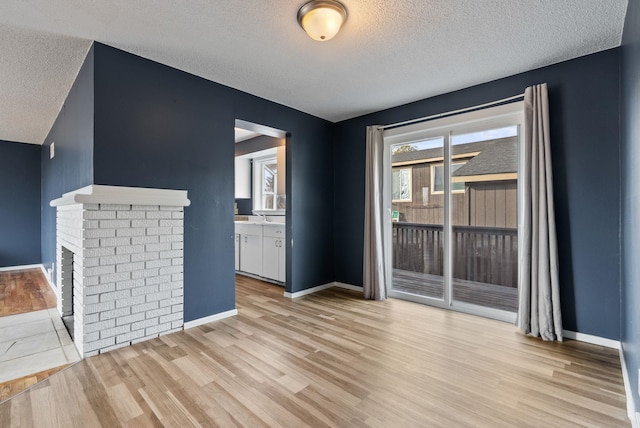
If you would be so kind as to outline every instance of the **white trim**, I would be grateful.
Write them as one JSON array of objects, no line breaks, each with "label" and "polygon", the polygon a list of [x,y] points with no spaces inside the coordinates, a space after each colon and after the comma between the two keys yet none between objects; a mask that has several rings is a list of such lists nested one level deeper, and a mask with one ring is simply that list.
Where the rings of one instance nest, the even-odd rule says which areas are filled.
[{"label": "white trim", "polygon": [[333,286],[339,288],[341,288],[349,290],[363,292],[363,287],[339,282],[333,282]]},{"label": "white trim", "polygon": [[314,287],[297,292],[293,293],[288,292],[284,291],[284,297],[293,299],[318,292],[327,289],[335,287],[350,290],[362,292],[364,288],[340,282],[332,282],[326,284]]},{"label": "white trim", "polygon": [[293,293],[292,293],[285,291],[284,293],[284,297],[293,299],[324,290],[330,288],[334,286],[334,282],[322,285],[310,288]]},{"label": "white trim", "polygon": [[235,127],[254,132],[275,138],[286,138],[286,133],[285,131],[252,122],[239,119],[235,119]]},{"label": "white trim", "polygon": [[9,266],[7,267],[0,267],[0,272],[18,270],[31,269],[40,268],[44,269],[43,265],[41,264],[32,264],[30,265]]},{"label": "white trim", "polygon": [[455,134],[469,133],[474,131],[512,126],[516,123],[524,123],[524,101],[512,103],[475,111],[459,115],[446,117],[428,122],[422,122],[384,130],[384,142],[394,145],[399,144],[408,144],[446,135],[450,135],[448,131],[453,130]]},{"label": "white trim", "polygon": [[40,268],[44,275],[50,287],[54,292],[56,295],[57,300],[59,297],[57,294],[57,287],[53,281],[53,280],[46,269],[43,264],[39,264]]},{"label": "white trim", "polygon": [[131,187],[117,186],[90,185],[65,194],[61,197],[50,202],[50,206],[55,207],[67,205],[86,203],[121,204],[150,205],[173,206],[190,206],[190,201],[187,197],[187,190],[155,189]]},{"label": "white trim", "polygon": [[201,325],[216,321],[230,317],[238,315],[238,310],[236,309],[231,310],[212,315],[187,322],[185,322],[183,328],[185,330]]},{"label": "white trim", "polygon": [[567,338],[583,342],[601,346],[605,347],[619,350],[621,349],[621,345],[620,341],[610,339],[592,335],[567,330],[563,330],[563,336]]},{"label": "white trim", "polygon": [[622,347],[619,352],[623,379],[625,388],[627,405],[627,413],[630,421],[633,428],[640,428],[640,413],[636,413],[635,404],[633,397],[633,392],[632,390],[625,359]]}]

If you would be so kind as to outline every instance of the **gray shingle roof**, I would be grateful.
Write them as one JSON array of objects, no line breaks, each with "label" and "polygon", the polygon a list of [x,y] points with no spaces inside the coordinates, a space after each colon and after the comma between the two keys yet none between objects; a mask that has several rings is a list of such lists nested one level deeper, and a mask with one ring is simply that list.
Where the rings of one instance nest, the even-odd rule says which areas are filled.
[{"label": "gray shingle roof", "polygon": [[452,175],[457,177],[479,175],[509,173],[517,172],[517,137],[510,137],[491,141],[493,144],[489,145],[478,155],[471,159],[464,165],[455,171]]},{"label": "gray shingle roof", "polygon": [[[481,152],[471,159],[463,166],[454,172],[453,176],[464,176],[509,173],[517,172],[517,137],[510,137],[493,140],[456,145],[452,147],[453,155],[467,153]],[[443,156],[443,148],[435,148],[411,152],[400,153],[392,156],[392,163],[414,161],[439,157]]]}]

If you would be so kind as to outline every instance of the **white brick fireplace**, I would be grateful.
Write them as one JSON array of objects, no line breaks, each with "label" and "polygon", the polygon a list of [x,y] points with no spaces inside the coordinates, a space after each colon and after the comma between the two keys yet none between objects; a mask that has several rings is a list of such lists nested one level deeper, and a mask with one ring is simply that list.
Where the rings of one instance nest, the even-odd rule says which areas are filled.
[{"label": "white brick fireplace", "polygon": [[56,236],[57,258],[56,290],[58,297],[58,309],[64,318],[71,321],[75,345],[83,358],[183,329],[183,219],[184,207],[190,204],[186,191],[93,185],[64,194],[61,198],[51,201],[51,206],[57,208]]}]

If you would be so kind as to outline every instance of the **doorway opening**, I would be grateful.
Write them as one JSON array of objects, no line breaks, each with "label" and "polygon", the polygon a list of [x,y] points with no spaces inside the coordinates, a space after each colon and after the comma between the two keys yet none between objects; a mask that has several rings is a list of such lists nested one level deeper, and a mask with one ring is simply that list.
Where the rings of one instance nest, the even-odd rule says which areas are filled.
[{"label": "doorway opening", "polygon": [[290,252],[287,244],[290,227],[287,216],[289,211],[287,197],[289,193],[287,177],[289,173],[287,154],[290,138],[285,131],[242,120],[236,120],[235,125],[235,256],[235,270],[237,275],[244,275],[287,288]]}]

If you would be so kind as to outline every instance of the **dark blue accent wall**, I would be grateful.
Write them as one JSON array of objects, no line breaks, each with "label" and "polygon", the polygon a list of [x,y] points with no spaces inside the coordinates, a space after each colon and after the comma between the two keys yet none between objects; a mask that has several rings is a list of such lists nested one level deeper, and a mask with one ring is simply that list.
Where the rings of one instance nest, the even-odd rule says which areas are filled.
[{"label": "dark blue accent wall", "polygon": [[[94,65],[92,48],[88,53],[75,81],[42,147],[41,154],[42,188],[42,196],[41,200],[42,214],[41,260],[48,270],[56,260],[55,245],[56,210],[49,205],[50,201],[60,197],[63,193],[75,190],[93,183],[93,77]],[[55,155],[53,159],[49,158],[49,145],[55,141]]]},{"label": "dark blue accent wall", "polygon": [[0,217],[0,267],[16,266],[40,263],[40,146],[37,145],[0,141]]},{"label": "dark blue accent wall", "polygon": [[640,198],[640,23],[640,0],[629,0],[623,38],[621,69],[622,82],[621,113],[621,154],[622,188],[621,192],[622,210],[621,244],[622,248],[622,276],[621,280],[622,300],[622,346],[636,411],[640,411],[640,398],[637,393],[639,384],[638,373],[640,366]]},{"label": "dark blue accent wall", "polygon": [[294,292],[333,281],[333,148],[331,138],[331,123],[289,108],[104,45],[96,43],[94,47],[95,75],[95,127],[94,168],[95,184],[166,188],[187,190],[191,205],[185,209],[184,281],[185,285],[185,322],[235,308],[234,259],[234,119],[240,119],[290,132],[287,147],[287,237],[295,244],[295,251],[287,247],[287,291]]},{"label": "dark blue accent wall", "polygon": [[486,103],[522,93],[528,85],[547,82],[549,87],[554,193],[558,234],[561,292],[564,329],[618,340],[620,336],[619,245],[619,81],[619,48],[550,66],[338,123],[335,127],[335,145],[334,172],[335,192],[334,245],[336,281],[362,286],[362,263],[365,147],[365,126],[376,124],[388,124]]}]

